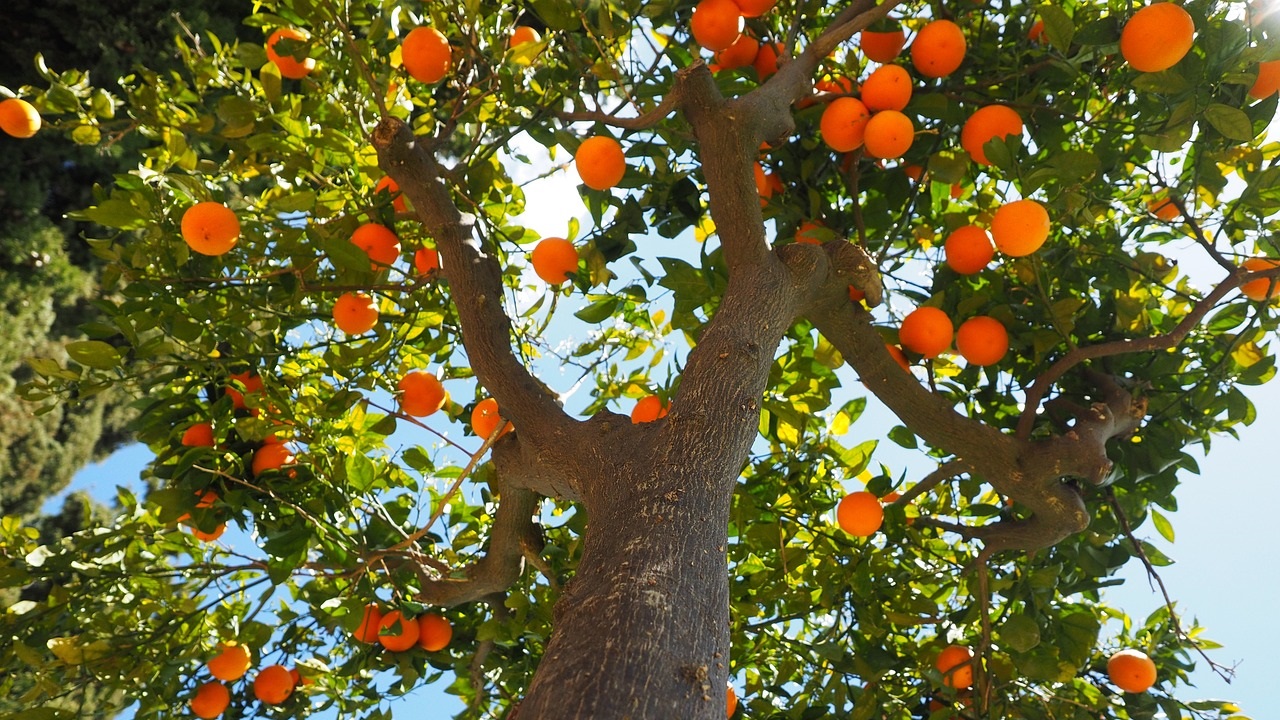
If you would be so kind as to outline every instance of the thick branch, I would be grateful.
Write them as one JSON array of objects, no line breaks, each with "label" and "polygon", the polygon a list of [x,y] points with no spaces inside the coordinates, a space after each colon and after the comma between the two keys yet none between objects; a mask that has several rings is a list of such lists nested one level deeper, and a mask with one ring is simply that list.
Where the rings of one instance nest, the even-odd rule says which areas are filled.
[{"label": "thick branch", "polygon": [[562,121],[571,122],[596,122],[623,129],[634,130],[648,129],[656,125],[673,112],[679,105],[681,101],[681,86],[678,82],[656,107],[638,116],[630,117],[619,117],[605,112],[564,112],[556,114]]},{"label": "thick branch", "polygon": [[495,256],[481,247],[472,230],[474,218],[461,212],[455,205],[442,168],[429,150],[427,139],[414,136],[407,124],[393,117],[385,117],[374,130],[371,138],[383,169],[396,181],[435,240],[444,259],[443,272],[450,284],[452,299],[457,308],[464,342],[471,365],[482,385],[497,399],[504,415],[526,439],[541,445],[553,435],[565,433],[573,422],[558,405],[553,395],[527,371],[511,350],[511,324],[502,304],[501,268]]}]

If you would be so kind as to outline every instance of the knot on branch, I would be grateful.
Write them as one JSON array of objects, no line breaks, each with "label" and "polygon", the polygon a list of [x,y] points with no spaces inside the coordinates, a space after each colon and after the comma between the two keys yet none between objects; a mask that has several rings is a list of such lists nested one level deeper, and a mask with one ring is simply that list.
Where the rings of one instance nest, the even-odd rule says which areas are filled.
[{"label": "knot on branch", "polygon": [[883,302],[883,285],[875,262],[861,246],[851,242],[831,242],[824,246],[834,268],[836,277],[863,292],[865,296],[865,302],[871,307],[876,307]]}]

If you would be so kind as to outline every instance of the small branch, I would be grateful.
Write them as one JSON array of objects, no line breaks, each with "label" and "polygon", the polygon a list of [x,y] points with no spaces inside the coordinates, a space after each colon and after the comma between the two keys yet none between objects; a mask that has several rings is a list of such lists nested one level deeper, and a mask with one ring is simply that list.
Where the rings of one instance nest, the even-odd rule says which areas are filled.
[{"label": "small branch", "polygon": [[893,506],[904,507],[921,495],[931,490],[942,482],[963,474],[971,470],[968,464],[959,460],[954,460],[941,465],[922,480],[903,492],[892,504]]},{"label": "small branch", "polygon": [[677,109],[681,101],[681,86],[678,82],[656,107],[638,116],[624,118],[602,112],[582,111],[557,113],[558,118],[566,122],[587,122],[600,123],[621,129],[634,130],[648,129],[656,125]]},{"label": "small branch", "polygon": [[1183,629],[1175,609],[1174,603],[1163,581],[1145,552],[1140,541],[1136,539],[1131,524],[1115,496],[1113,488],[1108,488],[1105,493],[1108,503],[1114,512],[1124,534],[1130,542],[1136,555],[1142,562],[1150,579],[1157,585],[1166,605],[1175,633],[1180,639],[1194,649],[1209,665],[1211,670],[1228,684],[1234,679],[1234,670],[1221,665],[1212,660],[1198,642]]}]

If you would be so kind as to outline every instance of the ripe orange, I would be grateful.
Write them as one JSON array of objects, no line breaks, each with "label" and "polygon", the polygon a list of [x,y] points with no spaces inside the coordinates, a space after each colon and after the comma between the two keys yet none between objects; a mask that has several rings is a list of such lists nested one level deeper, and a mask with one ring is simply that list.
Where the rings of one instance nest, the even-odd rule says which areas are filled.
[{"label": "ripe orange", "polygon": [[369,295],[359,292],[348,292],[340,296],[333,306],[332,315],[335,325],[347,335],[360,335],[370,330],[377,324],[379,313],[374,299]]},{"label": "ripe orange", "polygon": [[732,717],[732,716],[736,710],[738,703],[737,697],[733,687],[729,684],[726,691],[727,717]]},{"label": "ripe orange", "polygon": [[449,72],[451,61],[451,49],[447,38],[435,28],[421,26],[411,30],[402,42],[401,49],[402,63],[409,75],[420,82],[428,84],[439,82]]},{"label": "ripe orange", "polygon": [[541,40],[540,34],[533,28],[528,26],[520,25],[515,28],[509,40],[509,47],[514,48],[527,43],[535,43]]},{"label": "ripe orange", "polygon": [[[583,141],[575,153],[574,158],[575,167],[583,183],[594,190],[607,190],[617,185],[622,180],[626,170],[625,155],[619,142],[613,138],[606,135],[591,137]],[[723,0],[731,4],[733,0]]]},{"label": "ripe orange", "polygon": [[957,330],[955,339],[957,350],[972,365],[987,366],[996,364],[1004,357],[1008,350],[1009,341],[1006,329],[998,320],[987,316],[975,316],[963,322]]},{"label": "ripe orange", "polygon": [[1029,198],[1006,203],[999,207],[992,217],[990,230],[997,249],[1013,258],[1029,255],[1041,247],[1047,238],[1051,228],[1050,220],[1046,209],[1038,202]]},{"label": "ripe orange", "polygon": [[41,128],[42,120],[37,110],[28,102],[19,98],[8,98],[0,102],[0,130],[11,136],[18,138],[30,138]]},{"label": "ripe orange", "polygon": [[426,370],[413,370],[403,375],[398,384],[400,392],[400,408],[403,413],[417,417],[426,417],[439,410],[444,405],[447,395],[440,380]]},{"label": "ripe orange", "polygon": [[[205,490],[203,493],[197,492],[200,497],[195,507],[198,509],[205,509],[213,507],[220,498],[219,494],[213,490]],[[180,523],[190,519],[190,513],[184,513],[174,521]],[[208,533],[209,536],[214,533]]]},{"label": "ripe orange", "polygon": [[1171,222],[1177,220],[1181,214],[1178,204],[1165,192],[1156,197],[1149,199],[1147,203],[1147,209],[1159,219],[1167,222]]},{"label": "ripe orange", "polygon": [[392,264],[400,257],[401,247],[399,239],[392,230],[380,224],[372,223],[367,223],[358,227],[351,236],[351,242],[364,251],[370,258],[372,269],[376,271]]},{"label": "ripe orange", "polygon": [[887,344],[885,346],[887,352],[904,371],[910,371],[910,364],[906,356],[898,346]]},{"label": "ripe orange", "polygon": [[1247,93],[1252,97],[1261,100],[1269,97],[1280,90],[1280,60],[1272,60],[1259,63],[1257,78]]},{"label": "ripe orange", "polygon": [[1020,135],[1023,130],[1022,120],[1016,111],[1001,105],[988,105],[974,112],[966,121],[962,128],[961,137],[961,144],[973,160],[981,165],[990,165],[983,148],[987,142],[995,138],[1004,138],[1010,135]]},{"label": "ripe orange", "polygon": [[911,46],[911,55],[912,63],[921,74],[931,78],[940,78],[948,75],[958,69],[964,59],[967,47],[963,32],[954,22],[947,20],[936,20],[929,23],[918,32]]},{"label": "ripe orange", "polygon": [[207,666],[210,674],[214,677],[227,682],[233,682],[241,678],[247,671],[251,664],[251,655],[247,646],[233,643],[222,643],[220,647],[220,652],[208,661]]},{"label": "ripe orange", "polygon": [[413,261],[416,272],[422,276],[434,270],[438,270],[441,266],[439,253],[436,249],[423,247],[419,249],[415,252]]},{"label": "ripe orange", "polygon": [[511,424],[501,417],[497,401],[493,398],[486,398],[478,403],[473,409],[471,415],[471,422],[472,428],[476,435],[482,439],[487,439],[502,425],[501,437],[512,430]]},{"label": "ripe orange", "polygon": [[230,704],[230,693],[227,687],[219,682],[208,682],[200,685],[190,703],[192,713],[205,720],[211,720],[222,714]]},{"label": "ripe orange", "polygon": [[241,231],[239,220],[234,211],[217,202],[205,201],[193,205],[184,212],[181,221],[181,233],[185,241],[193,251],[210,256],[219,256],[229,251],[236,243]]},{"label": "ripe orange", "polygon": [[215,441],[213,430],[211,423],[205,422],[197,422],[186,429],[183,434],[181,440],[181,445],[189,447],[214,447]]},{"label": "ripe orange", "polygon": [[648,395],[638,400],[631,413],[631,420],[633,424],[640,424],[654,421],[667,415],[668,407],[658,395]]},{"label": "ripe orange", "polygon": [[571,242],[563,238],[549,237],[541,240],[531,253],[531,262],[536,274],[545,282],[551,285],[559,285],[568,280],[568,274],[578,270],[578,252]]},{"label": "ripe orange", "polygon": [[453,633],[451,625],[447,619],[438,615],[429,613],[418,617],[418,621],[420,629],[418,643],[420,647],[430,652],[435,652],[443,649],[448,646]]},{"label": "ripe orange", "polygon": [[229,386],[225,389],[226,395],[231,398],[233,405],[237,410],[246,408],[244,394],[254,394],[262,391],[263,385],[261,377],[254,373],[243,372],[241,373],[232,373],[229,379],[238,383],[244,387],[243,394],[237,387]]},{"label": "ripe orange", "polygon": [[278,705],[286,701],[294,691],[295,684],[290,670],[279,664],[265,667],[258,673],[253,682],[253,691],[256,698],[266,705]]},{"label": "ripe orange", "polygon": [[365,606],[360,624],[353,635],[358,641],[370,644],[378,642],[381,623],[383,615],[376,603],[370,603]]},{"label": "ripe orange", "polygon": [[752,64],[756,71],[758,80],[762,83],[773,74],[777,72],[779,56],[784,48],[783,43],[776,43],[762,44]]},{"label": "ripe orange", "polygon": [[760,206],[763,207],[767,204],[767,200],[772,197],[775,193],[780,193],[783,189],[781,181],[776,174],[770,173],[766,173],[761,163],[755,162],[753,168],[753,172],[754,180],[758,195],[760,199]]},{"label": "ripe orange", "polygon": [[306,77],[315,67],[315,59],[305,56],[301,61],[292,55],[281,55],[274,49],[278,41],[285,39],[300,42],[308,41],[308,35],[294,28],[278,28],[268,37],[265,48],[268,60],[276,65],[282,77],[293,79],[300,79]]},{"label": "ripe orange", "polygon": [[947,349],[951,344],[954,332],[953,323],[946,313],[935,307],[923,306],[914,310],[903,319],[899,332],[899,339],[904,348],[926,357],[935,357]]},{"label": "ripe orange", "polygon": [[751,65],[759,51],[759,41],[743,32],[729,47],[716,53],[713,61],[725,70],[737,69]]},{"label": "ripe orange", "polygon": [[941,651],[935,661],[935,667],[943,676],[944,685],[957,689],[966,689],[971,687],[973,683],[973,669],[971,663],[974,656],[973,651],[966,646],[950,645]]},{"label": "ripe orange", "polygon": [[814,87],[817,92],[827,93],[835,95],[849,95],[854,93],[856,88],[852,80],[846,76],[836,76],[826,75],[820,80],[816,82]]},{"label": "ripe orange", "polygon": [[836,99],[827,105],[820,120],[820,133],[825,143],[837,152],[847,152],[855,149],[863,144],[867,125],[870,119],[870,111],[860,100],[850,97],[842,97]]},{"label": "ripe orange", "polygon": [[1113,654],[1108,660],[1107,671],[1112,683],[1127,693],[1141,693],[1146,691],[1155,683],[1157,675],[1155,664],[1146,654],[1141,651],[1133,649],[1124,649]]},{"label": "ripe orange", "polygon": [[759,17],[769,11],[776,4],[777,0],[734,0],[742,15],[749,18]]},{"label": "ripe orange", "polygon": [[900,65],[883,65],[872,72],[863,83],[861,89],[861,100],[870,111],[891,110],[900,111],[906,107],[912,95],[912,80],[908,72]]},{"label": "ripe orange", "polygon": [[960,275],[970,275],[978,272],[985,268],[995,255],[991,239],[985,230],[972,224],[957,229],[949,234],[944,245],[945,263]]},{"label": "ripe orange", "polygon": [[225,531],[226,527],[226,523],[221,523],[212,531],[207,533],[196,527],[191,527],[191,532],[194,537],[204,542],[212,542],[218,540]]},{"label": "ripe orange", "polygon": [[398,185],[390,176],[385,176],[376,183],[374,191],[376,196],[378,193],[385,192],[391,196],[393,207],[396,212],[407,212],[406,200],[401,193]]},{"label": "ripe orange", "polygon": [[859,45],[865,57],[869,60],[880,63],[888,63],[893,61],[901,52],[905,44],[905,34],[900,25],[896,30],[886,31],[877,31],[865,30],[861,31]]},{"label": "ripe orange", "polygon": [[854,286],[850,285],[848,288],[848,295],[851,301],[855,303],[860,303],[865,297],[865,292]]},{"label": "ripe orange", "polygon": [[731,46],[740,34],[742,23],[742,13],[734,0],[702,0],[695,6],[690,23],[691,32],[698,45],[713,52],[723,50]]},{"label": "ripe orange", "polygon": [[295,464],[296,456],[286,443],[268,443],[256,450],[253,457],[251,465],[252,473],[255,478],[270,470],[277,470],[285,466]]},{"label": "ripe orange", "polygon": [[1043,36],[1045,30],[1045,26],[1043,20],[1037,19],[1029,29],[1027,35],[1029,40],[1033,42],[1040,42]]},{"label": "ripe orange", "polygon": [[[1270,300],[1280,294],[1280,277],[1273,279],[1263,278],[1244,283],[1239,290],[1248,298],[1255,301]],[[1249,258],[1242,263],[1243,268],[1252,272],[1264,271],[1280,266],[1280,260],[1265,258]]]},{"label": "ripe orange", "polygon": [[825,241],[819,236],[825,229],[822,223],[815,221],[807,220],[800,223],[794,237],[794,242],[804,244],[820,245]]},{"label": "ripe orange", "polygon": [[379,625],[378,641],[387,649],[393,652],[402,652],[408,650],[417,644],[420,634],[420,626],[416,620],[404,618],[399,610],[394,610],[384,615]]},{"label": "ripe orange", "polygon": [[870,492],[858,491],[846,495],[837,506],[837,520],[840,527],[849,534],[860,537],[866,537],[875,533],[881,526],[883,522],[883,508],[878,498]]},{"label": "ripe orange", "polygon": [[895,110],[883,110],[874,114],[866,124],[864,142],[867,153],[872,156],[885,159],[898,159],[909,150],[914,140],[914,126],[911,120],[904,114]]},{"label": "ripe orange", "polygon": [[1195,27],[1192,17],[1182,7],[1171,2],[1158,2],[1138,10],[1126,23],[1122,31],[1119,46],[1121,54],[1132,67],[1141,72],[1157,72],[1173,67],[1185,56],[1192,46]]}]

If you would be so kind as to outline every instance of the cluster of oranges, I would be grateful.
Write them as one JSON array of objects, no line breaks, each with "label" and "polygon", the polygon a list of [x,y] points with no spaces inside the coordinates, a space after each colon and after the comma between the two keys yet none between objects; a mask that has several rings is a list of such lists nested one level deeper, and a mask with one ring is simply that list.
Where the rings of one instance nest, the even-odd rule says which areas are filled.
[{"label": "cluster of oranges", "polygon": [[[252,665],[252,653],[247,646],[235,643],[222,643],[217,654],[207,662],[206,669],[216,679],[200,684],[190,702],[191,711],[195,716],[208,720],[220,716],[229,706],[232,696],[228,684],[237,682],[246,675]],[[281,705],[291,697],[299,684],[309,684],[311,680],[303,678],[296,668],[288,668],[278,663],[262,668],[256,675],[251,684],[253,696],[265,706]]]},{"label": "cluster of oranges", "polygon": [[360,623],[354,635],[355,639],[366,644],[378,644],[392,652],[404,652],[417,647],[430,652],[437,652],[447,647],[452,638],[453,630],[448,620],[438,614],[428,613],[414,618],[408,617],[398,610],[392,610],[384,613],[377,603],[369,603],[365,607]]}]

